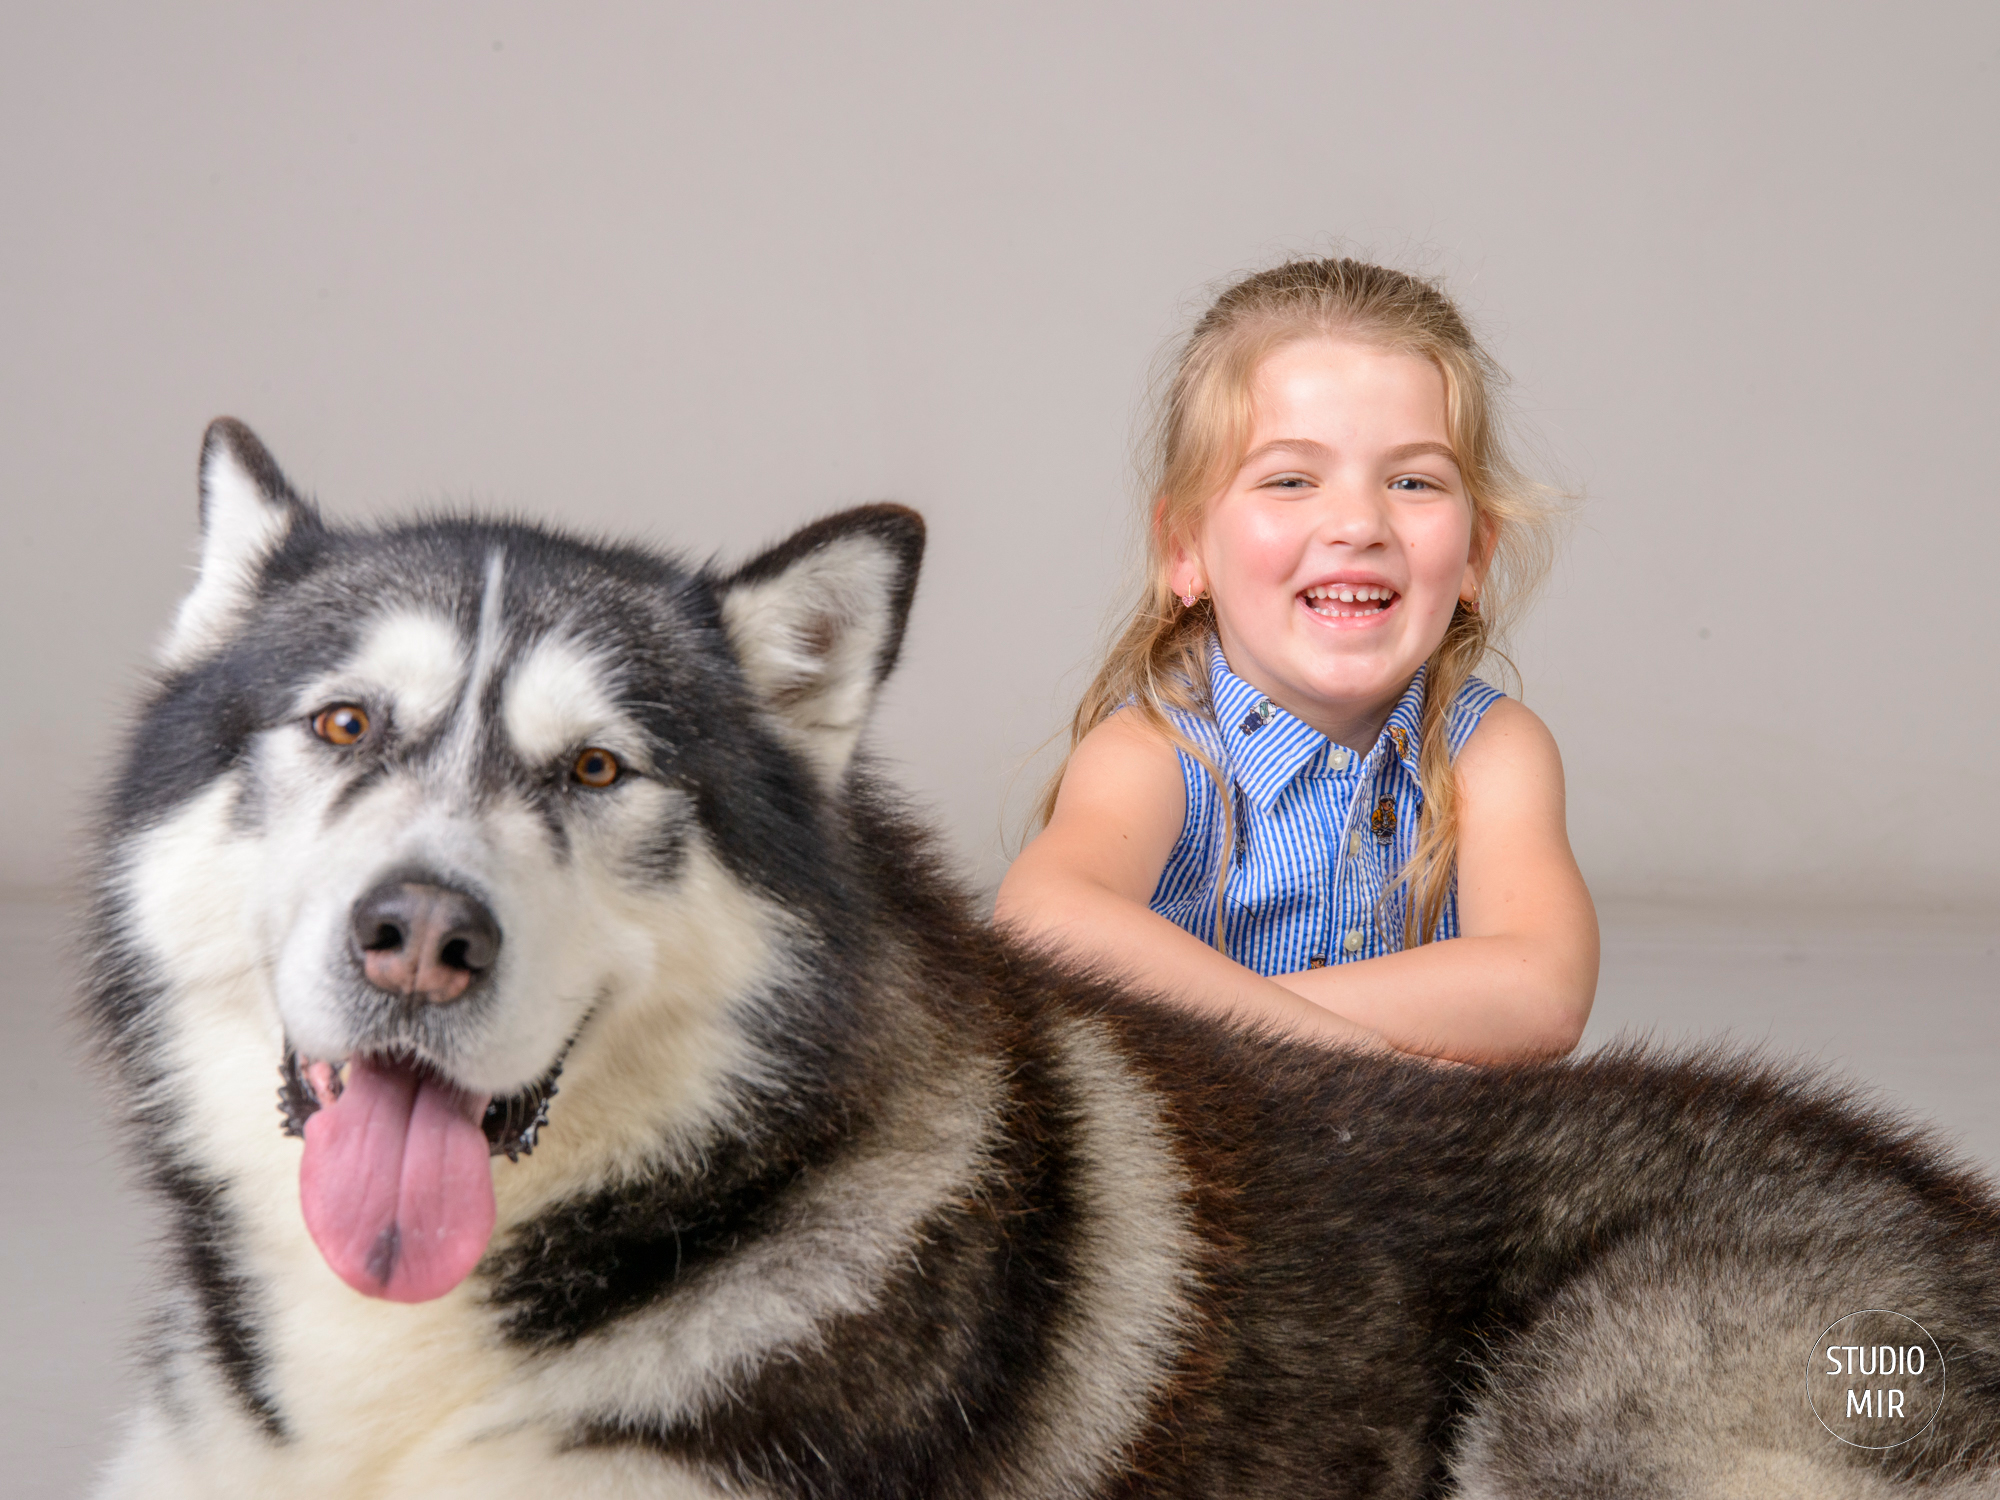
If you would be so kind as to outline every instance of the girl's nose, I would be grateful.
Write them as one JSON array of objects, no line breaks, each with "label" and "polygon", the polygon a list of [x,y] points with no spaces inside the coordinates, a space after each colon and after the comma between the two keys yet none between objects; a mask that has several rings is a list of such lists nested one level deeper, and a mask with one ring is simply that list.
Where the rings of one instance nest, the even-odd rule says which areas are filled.
[{"label": "girl's nose", "polygon": [[1322,491],[1320,513],[1317,518],[1316,539],[1327,545],[1342,544],[1359,549],[1385,542],[1389,534],[1388,511],[1384,498],[1370,488],[1346,486],[1329,486]]}]

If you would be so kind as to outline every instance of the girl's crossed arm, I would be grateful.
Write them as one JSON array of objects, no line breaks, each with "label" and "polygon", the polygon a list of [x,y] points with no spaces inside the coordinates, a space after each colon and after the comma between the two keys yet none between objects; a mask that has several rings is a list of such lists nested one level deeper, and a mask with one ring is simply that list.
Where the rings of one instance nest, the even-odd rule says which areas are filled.
[{"label": "girl's crossed arm", "polygon": [[1189,1004],[1248,1020],[1272,1023],[1310,1038],[1362,1047],[1386,1046],[1374,1032],[1250,970],[1149,909],[1148,903],[1185,821],[1186,792],[1175,750],[1135,714],[1120,711],[1081,739],[1069,760],[1049,823],[1012,864],[999,889],[994,919],[1031,941],[1122,975]]},{"label": "girl's crossed arm", "polygon": [[1402,1050],[1470,1062],[1497,1063],[1570,1052],[1581,1036],[1595,992],[1600,951],[1594,908],[1566,837],[1563,771],[1556,742],[1538,717],[1514,699],[1499,699],[1489,708],[1454,764],[1460,793],[1457,868],[1461,936],[1366,960],[1279,976],[1279,984],[1376,1030]]},{"label": "girl's crossed arm", "polygon": [[1458,858],[1461,937],[1375,958],[1265,979],[1149,909],[1148,903],[1182,829],[1187,797],[1175,749],[1134,713],[1118,712],[1084,737],[1070,761],[1049,824],[1014,863],[1000,889],[995,919],[1038,942],[1099,963],[1197,1007],[1274,1023],[1329,1042],[1397,1049],[1466,1062],[1493,1063],[1566,1053],[1579,1039],[1594,993],[1598,959],[1596,918],[1565,832],[1561,762],[1552,738],[1536,716],[1512,699],[1494,703],[1458,758],[1460,820]]}]

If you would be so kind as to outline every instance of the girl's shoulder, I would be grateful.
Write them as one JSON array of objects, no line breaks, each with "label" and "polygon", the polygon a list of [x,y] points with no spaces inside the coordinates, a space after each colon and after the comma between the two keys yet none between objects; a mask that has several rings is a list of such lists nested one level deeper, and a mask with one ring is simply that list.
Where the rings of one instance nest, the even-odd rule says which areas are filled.
[{"label": "girl's shoulder", "polygon": [[1494,692],[1467,733],[1455,763],[1462,783],[1469,792],[1479,788],[1507,786],[1523,782],[1561,786],[1563,773],[1560,753],[1552,734],[1540,717],[1518,700]]},{"label": "girl's shoulder", "polygon": [[[1179,748],[1172,736],[1135,704],[1127,704],[1108,715],[1077,742],[1065,771],[1064,787],[1070,786],[1072,776],[1094,789],[1117,786],[1134,778],[1155,782],[1176,767]],[[1182,724],[1182,710],[1167,708],[1173,727],[1185,733],[1191,725]]]},{"label": "girl's shoulder", "polygon": [[1129,706],[1113,713],[1082,736],[1070,755],[1047,828],[1037,843],[1096,850],[1098,858],[1115,849],[1121,859],[1156,852],[1162,864],[1182,831],[1186,812],[1186,781],[1173,743],[1144,714]]},{"label": "girl's shoulder", "polygon": [[1514,700],[1509,700],[1502,691],[1477,676],[1469,676],[1456,693],[1446,712],[1446,731],[1449,750],[1454,757],[1465,747],[1491,710],[1499,703],[1511,703],[1516,707],[1521,706]]}]

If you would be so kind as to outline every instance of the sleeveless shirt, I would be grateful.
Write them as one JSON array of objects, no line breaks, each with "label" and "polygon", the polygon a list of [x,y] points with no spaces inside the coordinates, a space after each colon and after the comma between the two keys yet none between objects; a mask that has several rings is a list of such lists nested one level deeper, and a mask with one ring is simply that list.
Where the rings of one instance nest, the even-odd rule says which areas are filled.
[{"label": "sleeveless shirt", "polygon": [[[1229,669],[1218,640],[1211,638],[1208,685],[1212,715],[1166,710],[1178,729],[1205,752],[1234,787],[1235,839],[1224,896],[1222,952],[1265,976],[1376,956],[1401,949],[1406,891],[1382,898],[1415,847],[1422,797],[1417,764],[1427,668],[1420,667],[1367,756],[1358,755],[1287,713]],[[1223,806],[1214,781],[1199,761],[1177,746],[1188,802],[1183,828],[1149,904],[1152,909],[1206,942],[1215,942],[1215,887],[1222,866]],[[1501,692],[1474,677],[1457,693],[1446,719],[1448,749],[1454,758]],[[1455,937],[1459,931],[1455,889],[1444,905],[1436,936]]]}]

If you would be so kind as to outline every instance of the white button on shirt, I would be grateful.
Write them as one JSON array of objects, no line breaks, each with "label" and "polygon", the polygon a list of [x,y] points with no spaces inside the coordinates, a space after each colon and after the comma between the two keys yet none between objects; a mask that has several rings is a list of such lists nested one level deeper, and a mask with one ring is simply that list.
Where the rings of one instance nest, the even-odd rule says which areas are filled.
[{"label": "white button on shirt", "polygon": [[1347,929],[1343,939],[1343,946],[1346,952],[1354,953],[1360,950],[1365,940],[1365,934],[1364,929],[1356,927]]},{"label": "white button on shirt", "polygon": [[1364,854],[1367,849],[1367,840],[1362,829],[1358,827],[1350,832],[1348,847],[1350,855],[1358,857]]},{"label": "white button on shirt", "polygon": [[1352,759],[1352,753],[1347,747],[1335,745],[1329,750],[1329,759],[1332,769],[1338,772],[1347,771]]}]

